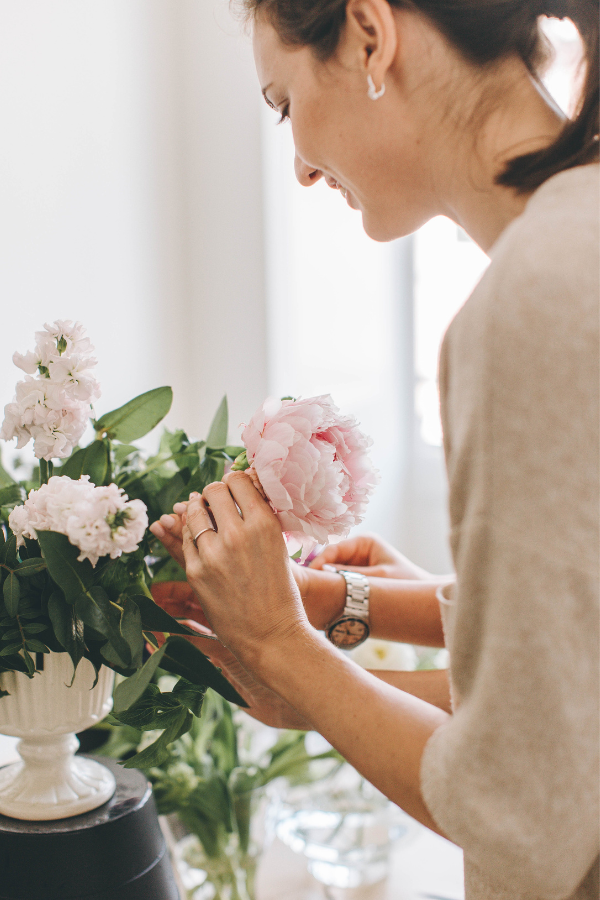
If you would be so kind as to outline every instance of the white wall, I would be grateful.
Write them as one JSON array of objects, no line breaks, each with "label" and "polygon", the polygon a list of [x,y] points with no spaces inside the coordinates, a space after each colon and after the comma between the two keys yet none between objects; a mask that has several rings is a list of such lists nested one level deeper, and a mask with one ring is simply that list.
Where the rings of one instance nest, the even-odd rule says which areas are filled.
[{"label": "white wall", "polygon": [[248,42],[230,17],[227,0],[31,0],[1,0],[0,7],[0,409],[10,400],[19,371],[11,365],[12,351],[32,347],[34,330],[55,317],[83,320],[96,347],[104,396],[97,407],[102,412],[160,383],[172,383],[176,396],[170,422],[201,436],[223,392],[230,394],[233,426],[252,413],[266,393],[265,325],[260,167],[259,92]]}]

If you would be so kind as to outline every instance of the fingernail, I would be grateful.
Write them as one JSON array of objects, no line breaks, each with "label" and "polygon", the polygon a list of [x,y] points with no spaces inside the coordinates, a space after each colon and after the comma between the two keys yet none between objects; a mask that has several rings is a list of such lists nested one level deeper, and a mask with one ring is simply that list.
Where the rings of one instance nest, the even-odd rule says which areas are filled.
[{"label": "fingernail", "polygon": [[160,517],[160,522],[162,526],[168,530],[172,529],[175,524],[175,519],[171,515],[165,514]]},{"label": "fingernail", "polygon": [[180,514],[186,510],[187,506],[187,502],[183,502],[181,501],[176,503],[175,503],[173,507],[174,512]]},{"label": "fingernail", "polygon": [[151,524],[149,529],[157,538],[162,538],[166,536],[166,532],[158,521]]},{"label": "fingernail", "polygon": [[188,496],[190,496],[190,500],[192,499],[196,499],[200,498],[201,495],[197,492],[193,492]]},{"label": "fingernail", "polygon": [[323,564],[322,569],[323,571],[327,571],[337,573],[339,571],[337,567],[331,564]]}]

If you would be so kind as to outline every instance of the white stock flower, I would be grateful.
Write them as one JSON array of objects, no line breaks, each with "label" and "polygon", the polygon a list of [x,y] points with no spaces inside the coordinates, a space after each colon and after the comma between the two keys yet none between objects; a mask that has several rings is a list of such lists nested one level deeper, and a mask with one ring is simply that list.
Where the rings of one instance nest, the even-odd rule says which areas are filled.
[{"label": "white stock flower", "polygon": [[45,324],[45,331],[36,332],[36,348],[26,354],[14,353],[13,363],[26,372],[26,378],[17,383],[15,397],[5,408],[5,417],[0,432],[0,439],[7,440],[17,439],[17,449],[24,447],[30,439],[34,439],[34,454],[40,459],[64,458],[70,455],[85,430],[90,415],[90,405],[100,397],[100,386],[90,371],[96,364],[91,343],[80,323],[59,320],[51,325]]},{"label": "white stock flower", "polygon": [[88,559],[94,567],[101,557],[109,556],[114,559],[122,554],[135,551],[142,539],[148,524],[146,508],[141,500],[129,501],[127,495],[115,484],[97,487],[89,481],[89,476],[84,475],[77,482],[66,476],[53,476],[37,490],[31,491],[24,505],[15,507],[9,517],[9,526],[17,538],[17,546],[22,546],[25,537],[35,539],[38,531],[49,530],[65,534],[71,543],[80,550],[79,560]]}]

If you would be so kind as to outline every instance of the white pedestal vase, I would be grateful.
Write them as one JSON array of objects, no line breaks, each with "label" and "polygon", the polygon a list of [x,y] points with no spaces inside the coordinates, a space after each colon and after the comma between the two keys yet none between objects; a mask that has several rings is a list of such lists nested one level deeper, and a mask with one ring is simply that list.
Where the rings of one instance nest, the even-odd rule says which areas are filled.
[{"label": "white pedestal vase", "polygon": [[91,690],[95,675],[93,667],[87,659],[80,660],[73,686],[69,687],[74,668],[68,653],[44,654],[44,669],[31,679],[21,673],[11,672],[0,675],[0,688],[9,692],[10,696],[0,697],[0,733],[21,738],[17,748],[22,760],[0,770],[0,814],[15,818],[36,821],[62,819],[95,809],[110,799],[115,790],[115,779],[107,768],[95,761],[74,755],[79,745],[75,733],[82,731],[104,718],[111,710],[114,672],[104,666],[100,671],[98,684]]}]

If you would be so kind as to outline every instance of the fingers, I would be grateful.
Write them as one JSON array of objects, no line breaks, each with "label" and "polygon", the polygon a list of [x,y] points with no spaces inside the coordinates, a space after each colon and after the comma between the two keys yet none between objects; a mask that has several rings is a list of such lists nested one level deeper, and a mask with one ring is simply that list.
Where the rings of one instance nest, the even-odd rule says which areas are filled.
[{"label": "fingers", "polygon": [[326,564],[336,564],[345,567],[348,562],[348,569],[352,564],[366,566],[369,561],[367,553],[362,552],[362,546],[364,542],[360,537],[356,537],[333,544],[328,545],[310,564],[310,567],[320,569]]},{"label": "fingers", "polygon": [[160,519],[150,525],[150,530],[154,536],[158,539],[173,558],[183,567],[182,533],[183,524],[179,515],[163,515]]},{"label": "fingers", "polygon": [[[213,482],[205,487],[202,496],[205,505],[204,510],[207,516],[206,505],[210,506],[210,513],[214,519],[217,531],[221,530],[230,522],[235,524],[239,523],[240,513],[228,486],[222,482]],[[198,498],[191,495],[187,513],[188,523],[192,515],[196,515],[196,511],[200,508]]]},{"label": "fingers", "polygon": [[[192,540],[198,535],[205,530],[209,530],[215,531],[213,519],[207,508],[206,501],[195,493],[190,500],[187,507],[187,511],[185,515],[185,525],[182,536],[185,554],[186,536],[188,532]],[[206,540],[210,539],[211,535],[207,533]],[[223,490],[227,490],[223,485]]]},{"label": "fingers", "polygon": [[231,472],[226,475],[223,480],[240,510],[244,519],[246,519],[257,511],[264,511],[266,506],[270,511],[272,509],[267,505],[265,499],[257,489],[248,474],[240,471],[241,472]]}]

